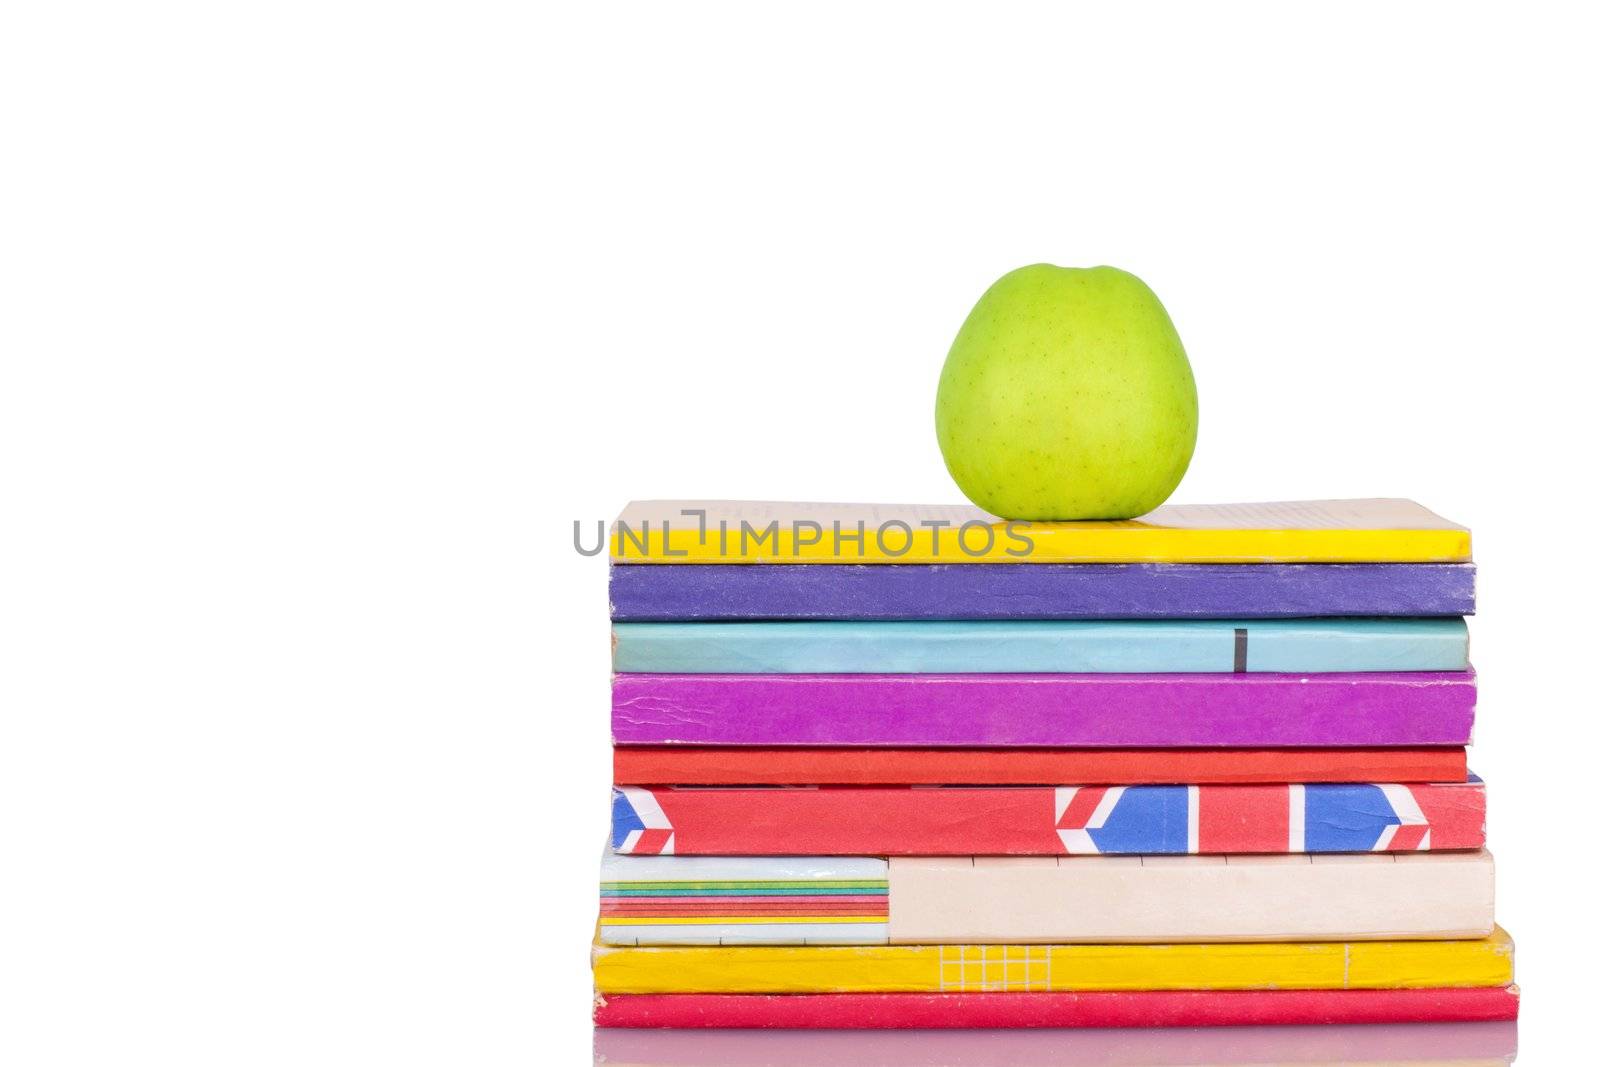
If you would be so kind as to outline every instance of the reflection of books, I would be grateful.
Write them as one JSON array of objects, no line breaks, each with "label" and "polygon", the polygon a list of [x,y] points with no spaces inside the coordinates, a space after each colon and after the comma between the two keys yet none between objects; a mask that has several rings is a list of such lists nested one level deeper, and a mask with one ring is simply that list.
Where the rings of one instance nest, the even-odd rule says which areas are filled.
[{"label": "reflection of books", "polygon": [[1068,522],[1006,522],[972,507],[727,501],[650,501],[630,503],[611,528],[611,559],[617,563],[768,562],[850,563],[1077,562],[1460,562],[1471,558],[1470,532],[1407,499],[1369,499],[1216,505],[1166,505],[1137,520]]},{"label": "reflection of books", "polygon": [[1513,1022],[1342,1025],[1309,1027],[1259,1026],[1218,1029],[1140,1029],[933,1031],[596,1030],[594,1064],[609,1067],[817,1067],[831,1064],[852,1067],[1291,1067],[1400,1067],[1503,1067],[1516,1059],[1517,1031]]}]

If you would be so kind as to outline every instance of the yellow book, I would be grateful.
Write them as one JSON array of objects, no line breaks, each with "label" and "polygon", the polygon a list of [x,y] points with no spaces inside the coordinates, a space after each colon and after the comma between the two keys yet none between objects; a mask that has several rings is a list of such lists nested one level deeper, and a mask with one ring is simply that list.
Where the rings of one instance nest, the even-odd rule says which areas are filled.
[{"label": "yellow book", "polygon": [[1490,937],[1478,940],[1323,943],[1052,945],[691,946],[647,947],[595,945],[592,958],[596,989],[602,993],[821,993],[1152,990],[1370,989],[1505,986],[1513,981],[1513,943],[1498,926]]},{"label": "yellow book", "polygon": [[1128,563],[1141,562],[1206,563],[1463,562],[1471,559],[1471,532],[1403,498],[1217,505],[1166,505],[1134,521],[1006,522],[972,507],[716,501],[651,501],[631,503],[611,526],[609,552],[614,563]]}]

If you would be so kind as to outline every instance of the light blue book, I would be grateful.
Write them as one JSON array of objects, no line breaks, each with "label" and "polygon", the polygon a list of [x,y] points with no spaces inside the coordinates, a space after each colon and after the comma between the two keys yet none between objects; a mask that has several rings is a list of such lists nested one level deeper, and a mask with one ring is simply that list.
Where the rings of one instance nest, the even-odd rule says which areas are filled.
[{"label": "light blue book", "polygon": [[886,622],[614,623],[613,669],[618,672],[693,673],[1083,673],[1278,672],[1287,673],[1457,671],[1468,668],[1468,631],[1462,618],[1328,618],[1275,620],[968,621]]}]

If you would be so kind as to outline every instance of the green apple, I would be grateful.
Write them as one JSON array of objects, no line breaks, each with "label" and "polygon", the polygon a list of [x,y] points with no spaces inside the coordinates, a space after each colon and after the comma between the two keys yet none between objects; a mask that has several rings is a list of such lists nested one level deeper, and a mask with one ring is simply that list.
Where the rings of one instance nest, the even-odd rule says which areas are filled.
[{"label": "green apple", "polygon": [[943,458],[957,485],[974,504],[1001,518],[1017,520],[1123,519],[1142,515],[1164,502],[1181,481],[1193,454],[1199,422],[1196,387],[1186,353],[1171,320],[1153,291],[1136,276],[1112,267],[1071,268],[1036,263],[1005,274],[980,298],[956,336],[942,370],[936,401],[936,430]]}]

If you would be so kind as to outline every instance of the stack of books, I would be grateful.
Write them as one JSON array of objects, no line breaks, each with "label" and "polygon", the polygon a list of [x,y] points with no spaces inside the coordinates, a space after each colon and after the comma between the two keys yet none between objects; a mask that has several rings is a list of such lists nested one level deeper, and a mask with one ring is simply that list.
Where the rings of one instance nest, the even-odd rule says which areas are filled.
[{"label": "stack of books", "polygon": [[1005,523],[970,508],[691,502],[631,504],[612,529],[614,796],[594,963],[597,1025],[625,1027],[1066,1027],[1506,1020],[1517,1014],[1510,939],[1493,922],[1493,860],[1484,847],[1485,786],[1466,767],[1477,693],[1463,617],[1475,606],[1469,532],[1406,500],[1165,507],[1131,522]]}]

